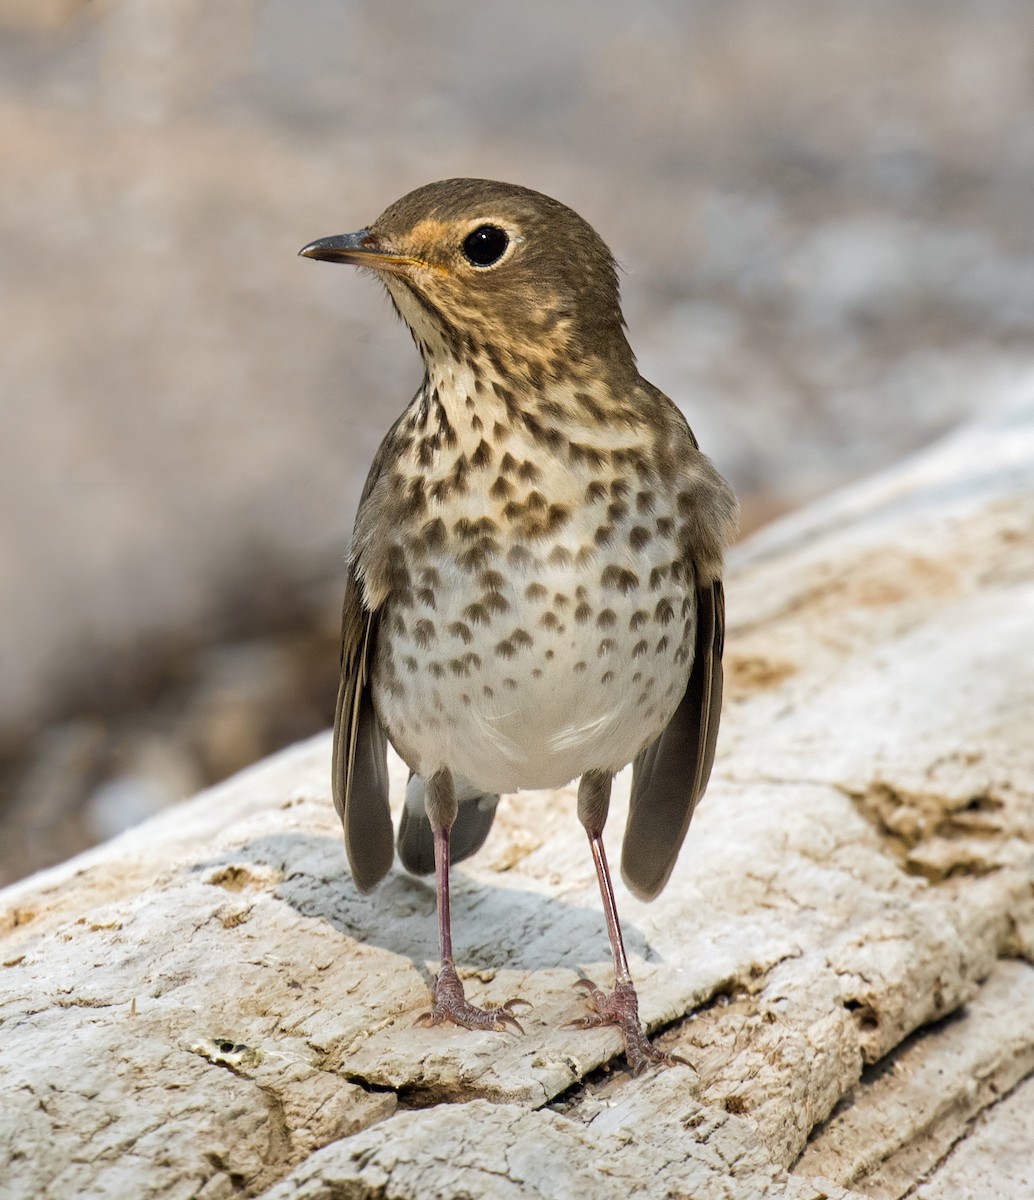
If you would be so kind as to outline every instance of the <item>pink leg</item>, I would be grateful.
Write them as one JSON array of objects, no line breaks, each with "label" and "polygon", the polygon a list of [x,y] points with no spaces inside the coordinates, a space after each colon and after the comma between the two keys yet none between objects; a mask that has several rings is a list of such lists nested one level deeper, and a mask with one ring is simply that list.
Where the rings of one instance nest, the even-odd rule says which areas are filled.
[{"label": "pink leg", "polygon": [[609,807],[611,776],[602,772],[592,772],[582,776],[579,786],[578,809],[580,818],[588,835],[601,893],[606,923],[614,961],[615,981],[614,991],[608,994],[588,979],[580,979],[577,985],[585,990],[587,1003],[593,1014],[568,1023],[571,1028],[589,1028],[605,1025],[618,1025],[625,1040],[627,1062],[635,1076],[652,1064],[670,1066],[678,1064],[689,1065],[680,1056],[660,1052],[648,1040],[639,1017],[638,999],[628,966],[613,887],[602,838],[602,833]]},{"label": "pink leg", "polygon": [[440,947],[440,971],[433,984],[433,1008],[419,1018],[419,1024],[432,1025],[449,1022],[471,1029],[502,1031],[512,1027],[523,1034],[523,1029],[511,1010],[518,1005],[528,1005],[526,1001],[512,999],[499,1006],[485,1009],[474,1006],[466,1000],[463,985],[455,969],[452,946],[449,877],[450,860],[449,849],[450,830],[456,814],[455,796],[451,774],[445,770],[431,777],[427,784],[427,807],[434,837],[437,911]]}]

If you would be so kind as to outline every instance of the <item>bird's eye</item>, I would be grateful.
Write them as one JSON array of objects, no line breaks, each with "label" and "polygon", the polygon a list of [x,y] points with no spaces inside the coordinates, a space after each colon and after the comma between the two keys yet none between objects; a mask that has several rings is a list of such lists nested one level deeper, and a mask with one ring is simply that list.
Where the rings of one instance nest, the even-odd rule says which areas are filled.
[{"label": "bird's eye", "polygon": [[464,255],[471,265],[481,268],[492,266],[503,256],[509,244],[509,235],[502,229],[493,225],[486,224],[475,229],[464,239],[462,247]]}]

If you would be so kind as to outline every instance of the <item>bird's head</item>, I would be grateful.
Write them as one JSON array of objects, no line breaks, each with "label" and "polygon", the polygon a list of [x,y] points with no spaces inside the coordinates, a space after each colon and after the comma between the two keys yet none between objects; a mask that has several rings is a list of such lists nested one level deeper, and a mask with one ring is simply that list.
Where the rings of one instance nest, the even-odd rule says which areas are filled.
[{"label": "bird's head", "polygon": [[585,371],[634,370],[634,359],[624,334],[615,264],[610,251],[591,226],[570,208],[538,192],[515,185],[477,179],[451,179],[428,184],[395,201],[368,229],[313,241],[299,252],[304,256],[368,268],[378,273],[428,363],[442,356],[496,359],[496,369],[510,373],[535,365],[552,377]]}]

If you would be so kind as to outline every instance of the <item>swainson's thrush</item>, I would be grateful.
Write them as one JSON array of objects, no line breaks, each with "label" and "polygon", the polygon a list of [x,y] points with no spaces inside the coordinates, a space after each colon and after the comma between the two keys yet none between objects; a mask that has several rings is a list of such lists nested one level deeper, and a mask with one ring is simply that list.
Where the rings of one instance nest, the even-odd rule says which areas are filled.
[{"label": "swainson's thrush", "polygon": [[452,179],[421,187],[390,206],[367,230],[313,241],[301,254],[375,270],[413,336],[426,368],[423,383],[384,440],[373,462],[356,517],[343,619],[342,671],[335,724],[333,788],[355,883],[365,892],[380,882],[394,859],[385,752],[388,739],[413,771],[398,838],[400,857],[409,870],[436,873],[441,963],[427,1020],[486,1030],[517,1026],[512,1002],[485,1010],[468,1003],[453,963],[448,865],[477,851],[488,835],[500,792],[560,786],[579,776],[578,815],[589,837],[616,968],[612,994],[582,980],[592,1014],[574,1025],[619,1024],[632,1068],[674,1061],[646,1039],[625,953],[602,838],[614,773],[633,761],[632,799],[622,852],[622,876],[635,895],[652,899],[666,883],[711,770],[720,715],[724,613],[721,561],[734,524],[735,500],[673,403],[640,376],[626,338],[613,257],[595,231],[571,209],[530,189],[486,180]]}]

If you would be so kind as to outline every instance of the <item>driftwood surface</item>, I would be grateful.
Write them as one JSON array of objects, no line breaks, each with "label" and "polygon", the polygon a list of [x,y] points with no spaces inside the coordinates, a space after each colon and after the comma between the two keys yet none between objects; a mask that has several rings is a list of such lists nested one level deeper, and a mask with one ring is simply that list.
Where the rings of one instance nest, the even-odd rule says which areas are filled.
[{"label": "driftwood surface", "polygon": [[[646,1023],[692,1065],[629,1077],[615,1031],[563,1029],[582,1009],[572,985],[581,973],[609,982],[609,952],[590,858],[570,789],[506,799],[486,849],[455,872],[454,918],[458,963],[475,1000],[528,999],[524,1036],[419,1026],[437,953],[432,886],[396,870],[370,898],[352,888],[330,798],[327,736],[295,747],[103,846],[0,893],[0,1193],[5,1197],[469,1197],[921,1198],[1034,1196],[1034,383],[1013,401],[902,466],[773,526],[738,550],[728,577],[727,695],[718,766],[668,889],[650,906],[618,894]],[[627,779],[608,826],[617,857]]]}]

